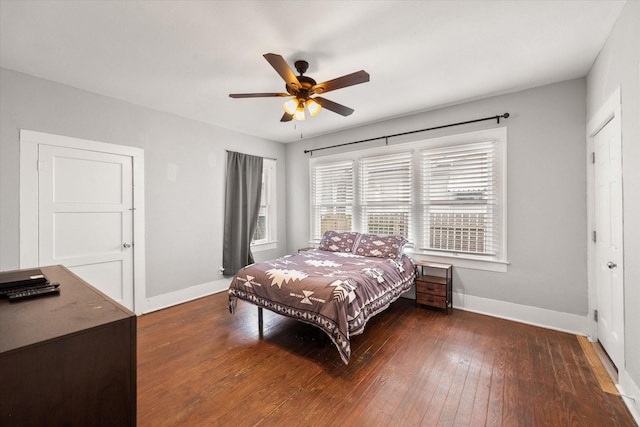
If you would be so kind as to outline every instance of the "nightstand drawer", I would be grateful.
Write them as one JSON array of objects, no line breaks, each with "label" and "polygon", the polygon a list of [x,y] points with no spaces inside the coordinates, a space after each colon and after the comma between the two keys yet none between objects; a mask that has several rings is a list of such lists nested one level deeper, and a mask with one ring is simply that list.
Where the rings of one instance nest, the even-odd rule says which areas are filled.
[{"label": "nightstand drawer", "polygon": [[443,309],[446,309],[447,307],[446,297],[432,295],[428,294],[416,293],[416,303],[431,306]]},{"label": "nightstand drawer", "polygon": [[427,293],[442,296],[446,296],[447,292],[447,288],[445,284],[438,284],[429,282],[425,282],[420,280],[416,280],[416,293]]}]

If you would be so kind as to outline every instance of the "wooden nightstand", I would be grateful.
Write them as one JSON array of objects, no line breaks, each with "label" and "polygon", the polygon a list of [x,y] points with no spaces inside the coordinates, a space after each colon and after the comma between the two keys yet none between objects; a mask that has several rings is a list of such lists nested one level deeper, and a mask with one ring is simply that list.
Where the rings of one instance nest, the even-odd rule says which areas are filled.
[{"label": "wooden nightstand", "polygon": [[416,279],[416,305],[423,305],[435,308],[446,310],[447,314],[452,310],[452,265],[448,264],[425,261],[419,261],[416,265],[417,272]]}]

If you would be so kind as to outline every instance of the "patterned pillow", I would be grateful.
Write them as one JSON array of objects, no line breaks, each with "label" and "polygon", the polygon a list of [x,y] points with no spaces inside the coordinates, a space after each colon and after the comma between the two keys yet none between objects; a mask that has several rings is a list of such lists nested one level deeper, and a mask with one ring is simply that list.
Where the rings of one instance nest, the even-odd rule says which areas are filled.
[{"label": "patterned pillow", "polygon": [[357,243],[353,253],[361,256],[387,258],[394,259],[400,258],[401,257],[404,245],[408,242],[403,236],[380,236],[369,234],[361,234],[360,238]]},{"label": "patterned pillow", "polygon": [[319,249],[322,250],[336,252],[352,252],[359,233],[357,232],[346,232],[326,231],[319,245]]}]

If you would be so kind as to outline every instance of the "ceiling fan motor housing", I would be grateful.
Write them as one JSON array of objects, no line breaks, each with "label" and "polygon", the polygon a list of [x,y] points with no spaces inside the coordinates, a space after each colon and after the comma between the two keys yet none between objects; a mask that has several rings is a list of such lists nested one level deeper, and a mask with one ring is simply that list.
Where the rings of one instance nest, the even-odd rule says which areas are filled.
[{"label": "ceiling fan motor housing", "polygon": [[301,86],[298,88],[287,85],[285,86],[288,93],[300,99],[308,99],[310,95],[308,92],[312,87],[316,85],[316,81],[310,77],[302,75],[308,70],[309,65],[307,61],[301,60],[297,60],[294,64],[296,69],[300,74],[297,78]]}]

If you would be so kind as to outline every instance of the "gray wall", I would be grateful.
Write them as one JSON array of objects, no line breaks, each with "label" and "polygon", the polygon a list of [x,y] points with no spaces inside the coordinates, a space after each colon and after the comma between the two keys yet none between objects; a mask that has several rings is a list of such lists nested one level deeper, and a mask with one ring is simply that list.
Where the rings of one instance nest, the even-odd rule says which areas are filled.
[{"label": "gray wall", "polygon": [[[156,296],[223,278],[218,271],[222,263],[223,208],[226,149],[278,159],[278,238],[281,243],[278,249],[256,253],[259,260],[276,257],[284,253],[286,238],[285,191],[285,151],[283,145],[237,133],[173,115],[134,105],[5,69],[0,69],[0,270],[19,269],[19,129],[25,129],[116,144],[140,147],[145,150],[146,254],[146,297]],[[177,177],[175,181],[168,179],[168,164],[177,166]]]},{"label": "gray wall", "polygon": [[[587,77],[587,117],[591,118],[619,85],[622,103],[621,109],[622,127],[623,187],[624,255],[625,339],[625,350],[626,370],[636,385],[640,387],[640,313],[640,81],[640,1],[628,1],[619,19]],[[637,406],[640,410],[640,402],[636,402]]]},{"label": "gray wall", "polygon": [[[585,104],[585,79],[569,81],[382,122],[287,145],[289,252],[307,244],[309,237],[309,184],[308,155],[303,150],[436,126],[509,112],[512,116],[499,125],[507,127],[508,139],[508,258],[510,262],[507,274],[456,267],[454,274],[454,292],[579,315],[587,314],[586,181]],[[498,126],[495,121],[451,128],[445,132],[432,132],[422,136],[429,137],[470,131]],[[337,152],[333,149],[315,153],[313,157]],[[358,149],[362,146],[350,146],[349,150]]]}]

